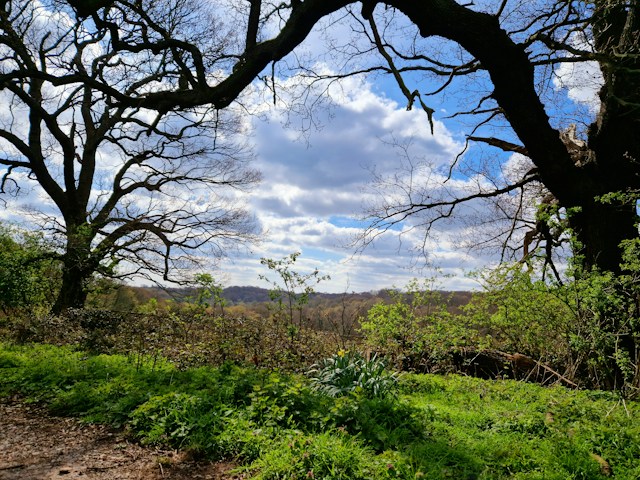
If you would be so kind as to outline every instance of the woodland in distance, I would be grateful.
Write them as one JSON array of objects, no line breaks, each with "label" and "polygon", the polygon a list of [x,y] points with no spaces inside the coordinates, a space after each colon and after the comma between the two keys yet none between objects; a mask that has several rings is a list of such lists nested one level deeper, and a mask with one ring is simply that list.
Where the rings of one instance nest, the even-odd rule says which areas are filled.
[{"label": "woodland in distance", "polygon": [[[329,330],[349,349],[352,341],[405,369],[455,369],[484,354],[560,383],[618,390],[632,396],[640,386],[637,199],[639,183],[640,5],[631,0],[486,1],[464,4],[452,0],[386,1],[313,0],[224,2],[120,0],[6,0],[0,5],[1,92],[6,109],[0,120],[2,201],[8,201],[27,188],[37,188],[43,200],[28,225],[3,229],[2,299],[6,334],[21,340],[72,342],[74,330],[89,349],[118,348],[143,340],[136,322],[148,323],[158,340],[170,338],[157,329],[171,328],[185,339],[201,330],[208,346],[188,362],[237,360],[263,364],[257,352],[274,352],[273,362],[312,363],[335,347],[323,337],[316,345],[298,344]],[[358,75],[392,79],[406,98],[408,108],[422,109],[432,130],[439,93],[464,91],[467,85],[476,85],[453,118],[464,117],[468,128],[465,151],[450,161],[449,180],[479,174],[476,191],[432,190],[401,175],[376,179],[380,202],[370,206],[359,246],[364,249],[382,233],[408,223],[427,238],[437,224],[456,215],[470,201],[493,206],[488,239],[481,235],[479,243],[499,250],[505,263],[495,270],[478,273],[485,290],[461,309],[449,307],[450,297],[419,281],[364,309],[337,302],[325,308],[342,311],[326,320],[309,312],[323,301],[312,293],[324,278],[320,272],[300,273],[294,268],[298,252],[282,259],[262,259],[265,268],[277,274],[266,310],[258,314],[236,305],[224,305],[220,287],[208,273],[192,277],[197,292],[193,301],[130,303],[124,313],[110,313],[102,288],[106,285],[125,297],[133,294],[116,283],[133,276],[182,281],[203,252],[217,258],[240,244],[249,245],[261,235],[239,194],[248,194],[261,177],[252,167],[250,147],[242,141],[241,111],[248,108],[244,91],[262,81],[277,103],[282,80],[301,72],[310,85],[337,82]],[[596,111],[551,104],[548,86],[557,65],[596,63],[601,75]],[[295,54],[313,28],[321,28],[330,40],[332,22],[349,25],[350,37],[334,44],[332,69],[315,69],[315,61]],[[523,157],[517,177],[501,175],[504,163],[511,153]],[[313,118],[312,88],[292,101],[291,109],[306,107]],[[144,341],[140,352],[172,355],[164,347]],[[195,191],[208,196],[206,206],[188,200]],[[252,342],[271,340],[269,347]]]}]

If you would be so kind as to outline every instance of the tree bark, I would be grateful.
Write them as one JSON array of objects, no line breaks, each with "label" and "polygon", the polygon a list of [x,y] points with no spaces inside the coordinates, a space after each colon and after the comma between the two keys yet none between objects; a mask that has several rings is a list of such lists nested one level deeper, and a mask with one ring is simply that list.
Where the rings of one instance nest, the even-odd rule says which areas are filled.
[{"label": "tree bark", "polygon": [[54,305],[51,310],[51,314],[58,315],[64,314],[67,310],[77,308],[83,308],[85,304],[88,292],[86,288],[87,278],[80,269],[65,262],[64,264],[61,287]]},{"label": "tree bark", "polygon": [[586,272],[594,267],[601,271],[610,271],[616,274],[621,273],[622,252],[620,242],[638,237],[638,230],[636,226],[637,216],[634,205],[613,203],[607,204],[594,200],[580,206],[580,211],[570,214],[569,221],[576,239],[576,254],[580,256]]},{"label": "tree bark", "polygon": [[583,161],[583,169],[596,183],[596,189],[592,191],[586,190],[584,199],[580,204],[581,211],[570,220],[582,249],[586,267],[596,266],[602,271],[621,272],[621,241],[638,237],[637,216],[635,202],[631,201],[604,204],[594,198],[607,193],[631,193],[640,190],[640,108],[640,4],[636,3],[625,8],[624,2],[611,2],[599,0],[595,2],[594,23],[593,27],[595,47],[605,58],[600,63],[604,83],[599,93],[600,101],[600,110],[594,123],[590,125],[587,144],[588,150]]},{"label": "tree bark", "polygon": [[59,315],[72,308],[83,308],[86,303],[88,282],[97,267],[91,259],[91,244],[93,236],[85,223],[67,225],[67,239],[66,250],[62,258],[63,266],[61,287],[51,312],[55,315]]}]

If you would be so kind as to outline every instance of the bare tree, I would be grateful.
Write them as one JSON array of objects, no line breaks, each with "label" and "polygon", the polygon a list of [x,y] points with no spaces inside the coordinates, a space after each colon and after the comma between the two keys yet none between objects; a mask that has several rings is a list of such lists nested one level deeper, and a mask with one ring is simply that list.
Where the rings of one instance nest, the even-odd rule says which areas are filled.
[{"label": "bare tree", "polygon": [[[196,260],[194,253],[204,251],[218,258],[236,245],[256,239],[254,220],[243,206],[242,193],[259,181],[259,174],[248,166],[252,154],[242,139],[243,124],[239,115],[205,106],[149,108],[117,101],[120,96],[143,98],[152,91],[165,88],[185,89],[195,79],[184,71],[186,53],[175,38],[195,39],[208,48],[206,54],[198,55],[198,78],[215,76],[221,49],[233,40],[233,35],[221,28],[213,28],[215,17],[201,24],[208,13],[187,0],[177,0],[140,10],[141,15],[131,20],[126,10],[118,10],[118,34],[78,16],[59,2],[5,1],[0,16],[0,87],[4,109],[0,117],[0,164],[5,166],[0,185],[3,193],[16,193],[35,181],[45,200],[34,207],[44,225],[59,241],[63,283],[53,310],[58,312],[85,304],[88,283],[95,273],[115,277],[141,275],[154,279],[179,280],[179,272]],[[116,44],[134,39],[167,43],[160,55],[144,48],[121,51]],[[152,30],[161,20],[163,27]]]},{"label": "bare tree", "polygon": [[[340,11],[342,21],[351,21],[356,35],[369,41],[369,47],[360,49],[352,40],[342,48],[333,44],[330,58],[339,58],[342,52],[349,57],[336,67],[339,76],[366,73],[392,74],[407,97],[408,107],[419,105],[433,122],[435,111],[428,104],[428,97],[457,88],[469,93],[476,92],[477,102],[456,115],[470,117],[469,142],[529,156],[535,168],[519,181],[496,184],[494,196],[510,193],[529,182],[540,182],[570,215],[568,221],[578,239],[586,265],[616,272],[620,270],[620,241],[637,237],[635,202],[601,202],[602,195],[639,189],[640,140],[636,133],[639,115],[640,5],[633,0],[535,0],[531,2],[482,0],[463,5],[453,0],[388,0],[384,1],[314,0],[283,2],[253,0],[242,3],[233,2],[237,31],[244,40],[231,46],[170,32],[168,17],[151,21],[147,12],[164,8],[166,1],[95,1],[87,3],[69,0],[69,4],[110,41],[117,55],[146,54],[150,59],[171,58],[172,71],[161,73],[176,80],[160,82],[145,91],[128,91],[115,82],[93,82],[93,87],[119,106],[150,109],[160,112],[203,105],[221,109],[230,105],[253,80],[264,74],[268,82],[277,62],[292,52],[325,17]],[[546,99],[555,65],[596,61],[603,74],[599,111],[575,137],[563,135],[568,119],[550,115]],[[217,75],[207,75],[207,53],[215,51]],[[358,60],[376,51],[382,61],[374,65]],[[413,88],[406,73],[419,73],[420,88]],[[220,24],[201,19],[199,25],[207,25],[212,32],[222,28]],[[58,80],[64,86],[80,80],[78,75]],[[431,207],[428,202],[411,205],[418,211]],[[226,1],[209,2],[214,8],[224,9]],[[492,194],[490,190],[476,192],[484,198]],[[464,199],[451,199],[456,206]],[[493,133],[506,132],[505,137]]]},{"label": "bare tree", "polygon": [[[397,166],[394,172],[379,172],[373,169],[371,173],[372,179],[366,188],[368,202],[360,219],[368,225],[353,240],[353,246],[360,251],[391,230],[401,239],[409,236],[407,243],[417,254],[416,262],[429,261],[432,250],[442,239],[452,243],[455,247],[493,255],[497,253],[503,261],[517,261],[531,265],[540,260],[543,279],[549,271],[557,281],[562,281],[556,266],[557,260],[565,260],[569,253],[566,216],[555,198],[536,177],[536,169],[526,156],[518,155],[511,157],[497,171],[475,158],[473,166],[458,167],[447,172],[424,157],[412,153],[412,142],[398,143],[394,140],[397,153]],[[449,222],[451,226],[438,229],[435,225]]]},{"label": "bare tree", "polygon": [[[64,49],[64,44],[43,38],[28,50],[17,44],[17,50],[3,48],[2,87],[20,101],[29,100],[31,130],[13,154],[5,155],[8,172],[28,167],[62,210],[88,193],[74,184],[76,166],[87,175],[94,172],[82,162],[67,162],[63,188],[43,166],[45,151],[27,165],[21,154],[28,149],[30,139],[41,137],[42,127],[52,128],[52,138],[68,136],[71,129],[51,126],[59,108],[46,113],[38,103],[52,98],[41,88],[46,82],[62,90],[91,87],[92,96],[121,112],[154,110],[157,119],[140,123],[140,127],[154,135],[167,115],[207,105],[219,110],[231,106],[249,84],[262,75],[273,86],[277,64],[293,51],[324,18],[339,11],[342,21],[351,21],[356,33],[370,42],[363,51],[352,41],[342,50],[354,59],[377,52],[381,60],[375,65],[345,61],[334,69],[342,76],[357,73],[391,74],[407,98],[408,107],[420,106],[432,122],[437,115],[428,98],[456,88],[468,95],[476,91],[476,102],[461,107],[457,117],[469,119],[468,141],[474,144],[526,155],[535,166],[519,179],[493,178],[495,186],[449,200],[449,205],[429,200],[408,203],[400,216],[430,209],[447,219],[463,201],[507,195],[535,181],[543,185],[565,213],[585,266],[620,273],[621,241],[638,238],[636,203],[632,195],[614,196],[614,202],[601,200],[619,192],[633,194],[640,190],[640,26],[640,3],[635,0],[476,0],[463,5],[453,0],[310,0],[229,2],[221,0],[205,3],[220,11],[229,24],[204,17],[192,4],[186,11],[171,9],[169,0],[67,0],[65,8],[75,8],[79,47],[92,38],[103,38],[112,55],[105,60],[109,74],[96,74],[95,61],[66,75],[54,68],[42,69],[42,58],[65,60],[65,55],[48,55],[49,49]],[[557,66],[588,61],[597,63],[602,74],[598,112],[591,118],[582,117],[583,127],[572,136],[565,112],[548,104],[549,86]],[[2,43],[11,44],[23,37],[33,21],[21,12],[34,2],[2,1]],[[634,335],[628,333],[619,339],[618,347],[627,353],[633,365],[637,363]],[[66,215],[66,229],[71,243],[77,239],[81,222]],[[140,86],[128,72],[146,68],[152,79]],[[58,148],[67,158],[75,157],[74,144],[63,140]],[[99,119],[86,111],[81,128],[91,128]],[[16,128],[5,128],[5,140],[19,139]],[[497,171],[505,158],[497,153],[492,171]],[[328,59],[339,57],[342,49],[333,47]],[[617,335],[616,319],[607,327]],[[176,28],[188,19],[191,28]],[[84,65],[85,56],[80,55],[75,63]]]}]

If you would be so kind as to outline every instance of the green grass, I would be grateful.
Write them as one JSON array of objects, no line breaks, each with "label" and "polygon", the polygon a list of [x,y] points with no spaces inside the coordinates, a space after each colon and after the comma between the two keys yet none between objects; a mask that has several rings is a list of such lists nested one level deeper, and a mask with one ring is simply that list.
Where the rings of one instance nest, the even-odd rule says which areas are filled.
[{"label": "green grass", "polygon": [[[640,479],[640,405],[636,402],[624,402],[612,393],[593,391],[572,391],[560,387],[548,388],[511,381],[488,381],[456,376],[403,375],[396,395],[370,399],[356,393],[334,399],[316,392],[303,377],[228,365],[217,368],[206,367],[181,371],[166,362],[146,363],[136,369],[136,362],[124,356],[92,356],[66,348],[41,345],[22,347],[0,344],[0,395],[21,394],[25,400],[46,403],[52,412],[125,427],[131,436],[142,443],[168,445],[211,458],[238,458],[242,469],[259,479],[321,478],[326,479],[521,479]],[[614,475],[605,476],[601,462],[606,461]]]}]

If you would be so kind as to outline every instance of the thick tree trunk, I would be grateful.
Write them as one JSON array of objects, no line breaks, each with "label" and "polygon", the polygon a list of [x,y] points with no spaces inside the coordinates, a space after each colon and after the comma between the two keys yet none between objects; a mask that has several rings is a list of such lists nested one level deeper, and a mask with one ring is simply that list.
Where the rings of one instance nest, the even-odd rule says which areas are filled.
[{"label": "thick tree trunk", "polygon": [[591,202],[594,196],[609,193],[637,193],[640,188],[640,136],[638,132],[640,125],[640,17],[640,2],[615,2],[596,0],[593,21],[594,40],[597,51],[606,59],[600,62],[604,83],[599,93],[600,101],[600,110],[595,121],[589,128],[588,141],[589,154],[584,159],[584,171],[594,179],[599,190],[586,198],[582,205],[582,212],[574,218],[576,234],[582,246],[586,267],[595,266],[604,271],[620,272],[621,252],[619,246],[621,241],[638,237],[637,218],[635,202],[604,205],[600,202]]},{"label": "thick tree trunk", "polygon": [[580,206],[580,210],[570,215],[570,225],[573,229],[577,243],[575,254],[582,257],[583,266],[587,271],[594,267],[601,271],[610,271],[617,274],[621,272],[622,252],[620,245],[622,241],[638,237],[637,218],[635,205],[607,204],[595,200]]},{"label": "thick tree trunk", "polygon": [[74,225],[67,225],[67,241],[66,250],[63,260],[62,283],[57,299],[52,309],[52,314],[61,314],[71,308],[83,308],[86,302],[88,282],[97,267],[91,260],[91,243],[93,235],[83,222],[79,222]]},{"label": "thick tree trunk", "polygon": [[83,308],[85,304],[87,296],[87,292],[86,288],[87,278],[79,269],[71,267],[65,264],[62,277],[62,284],[55,303],[51,311],[52,314],[59,315],[72,308]]}]

